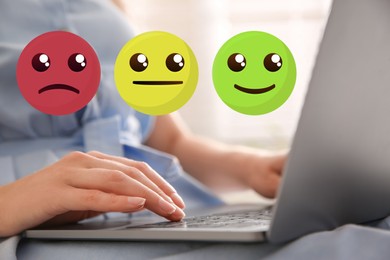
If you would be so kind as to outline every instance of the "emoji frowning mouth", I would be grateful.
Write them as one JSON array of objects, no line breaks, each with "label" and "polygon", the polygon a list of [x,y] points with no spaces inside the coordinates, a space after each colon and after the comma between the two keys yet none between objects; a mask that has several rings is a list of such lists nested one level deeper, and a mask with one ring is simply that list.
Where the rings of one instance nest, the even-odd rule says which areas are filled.
[{"label": "emoji frowning mouth", "polygon": [[266,93],[266,92],[270,91],[275,88],[275,84],[274,84],[270,86],[265,88],[253,89],[243,87],[236,84],[234,84],[234,86],[237,90],[250,94],[259,94]]},{"label": "emoji frowning mouth", "polygon": [[183,81],[133,81],[133,84],[142,85],[172,85],[183,84]]},{"label": "emoji frowning mouth", "polygon": [[49,85],[40,89],[38,92],[40,94],[46,91],[58,89],[66,90],[74,92],[74,93],[79,94],[80,92],[79,90],[71,86],[64,84],[52,84],[50,85]]}]

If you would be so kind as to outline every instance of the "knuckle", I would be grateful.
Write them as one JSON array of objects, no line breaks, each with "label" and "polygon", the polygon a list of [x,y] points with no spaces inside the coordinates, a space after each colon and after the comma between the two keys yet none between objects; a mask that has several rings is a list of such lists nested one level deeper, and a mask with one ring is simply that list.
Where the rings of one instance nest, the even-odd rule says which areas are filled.
[{"label": "knuckle", "polygon": [[87,158],[87,155],[85,153],[78,151],[72,151],[74,152],[69,153],[66,157],[71,160],[81,160]]},{"label": "knuckle", "polygon": [[136,168],[142,172],[144,172],[150,170],[151,168],[146,162],[140,161],[141,162],[137,162],[135,166]]},{"label": "knuckle", "polygon": [[139,179],[143,177],[143,175],[141,171],[137,168],[131,167],[126,167],[125,172],[126,175],[134,179]]},{"label": "knuckle", "polygon": [[159,189],[155,192],[161,197],[166,198],[167,197],[167,193],[166,195],[162,190]]},{"label": "knuckle", "polygon": [[165,180],[164,182],[158,185],[160,189],[165,193],[163,194],[170,195],[174,193],[176,193],[176,192],[169,184],[165,183]]},{"label": "knuckle", "polygon": [[108,182],[116,182],[114,183],[120,182],[124,182],[126,179],[126,175],[121,172],[122,171],[116,170],[110,170],[106,172],[106,177]]},{"label": "knuckle", "polygon": [[134,194],[140,197],[145,198],[151,197],[151,192],[147,187],[142,184],[138,182],[136,184],[140,186],[138,190],[137,189],[137,194]]},{"label": "knuckle", "polygon": [[107,198],[109,205],[115,206],[114,205],[118,204],[119,200],[119,197],[116,195],[111,193],[107,195]]},{"label": "knuckle", "polygon": [[101,153],[95,150],[93,150],[86,153],[89,155],[96,156],[101,154]]},{"label": "knuckle", "polygon": [[98,202],[100,197],[100,192],[96,190],[90,190],[86,192],[81,199],[85,204],[89,204]]}]

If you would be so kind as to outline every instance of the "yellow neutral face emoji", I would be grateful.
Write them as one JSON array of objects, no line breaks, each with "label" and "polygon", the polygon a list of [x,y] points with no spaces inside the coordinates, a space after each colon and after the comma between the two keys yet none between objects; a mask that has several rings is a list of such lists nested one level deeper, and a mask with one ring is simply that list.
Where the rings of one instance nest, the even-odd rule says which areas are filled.
[{"label": "yellow neutral face emoji", "polygon": [[172,34],[158,31],[154,31],[141,34],[131,40],[124,45],[117,57],[114,70],[114,74],[116,86],[121,96],[126,103],[138,111],[146,114],[155,115],[161,115],[170,113],[182,107],[191,97],[195,90],[198,78],[198,67],[196,59],[190,47],[180,38]]}]

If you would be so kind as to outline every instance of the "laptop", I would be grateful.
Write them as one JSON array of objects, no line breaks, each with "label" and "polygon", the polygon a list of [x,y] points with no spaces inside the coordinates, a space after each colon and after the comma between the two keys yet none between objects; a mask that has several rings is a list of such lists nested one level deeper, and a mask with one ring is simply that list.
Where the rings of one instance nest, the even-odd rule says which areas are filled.
[{"label": "laptop", "polygon": [[157,217],[153,218],[114,218],[104,221],[93,221],[48,229],[36,229],[28,230],[24,233],[24,237],[53,239],[124,240],[146,241],[151,240],[228,241],[251,242],[267,240],[275,243],[286,242],[314,232],[333,229],[347,223],[368,223],[390,215],[390,133],[390,0],[335,0],[333,4],[316,61],[308,91],[281,184],[277,197],[277,201],[273,208],[263,208],[257,205],[226,205],[218,207],[198,209],[192,212],[187,212],[187,217],[181,222],[169,222]]}]

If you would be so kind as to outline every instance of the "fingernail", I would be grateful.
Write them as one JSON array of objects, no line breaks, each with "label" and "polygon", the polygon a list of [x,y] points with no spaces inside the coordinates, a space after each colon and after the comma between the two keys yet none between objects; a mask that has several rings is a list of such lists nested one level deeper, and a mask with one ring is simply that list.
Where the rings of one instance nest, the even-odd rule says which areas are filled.
[{"label": "fingernail", "polygon": [[172,198],[179,207],[183,209],[184,207],[185,209],[185,204],[183,200],[177,193],[173,193],[171,196]]},{"label": "fingernail", "polygon": [[178,207],[174,213],[173,213],[171,217],[175,219],[181,220],[182,219],[186,216],[185,215],[184,211],[179,208]]},{"label": "fingernail", "polygon": [[159,201],[159,205],[162,210],[166,212],[170,215],[176,211],[176,207],[171,204],[165,200],[161,198]]},{"label": "fingernail", "polygon": [[146,199],[138,197],[128,197],[128,201],[132,206],[136,207],[140,207],[144,206],[144,205],[146,201]]}]

